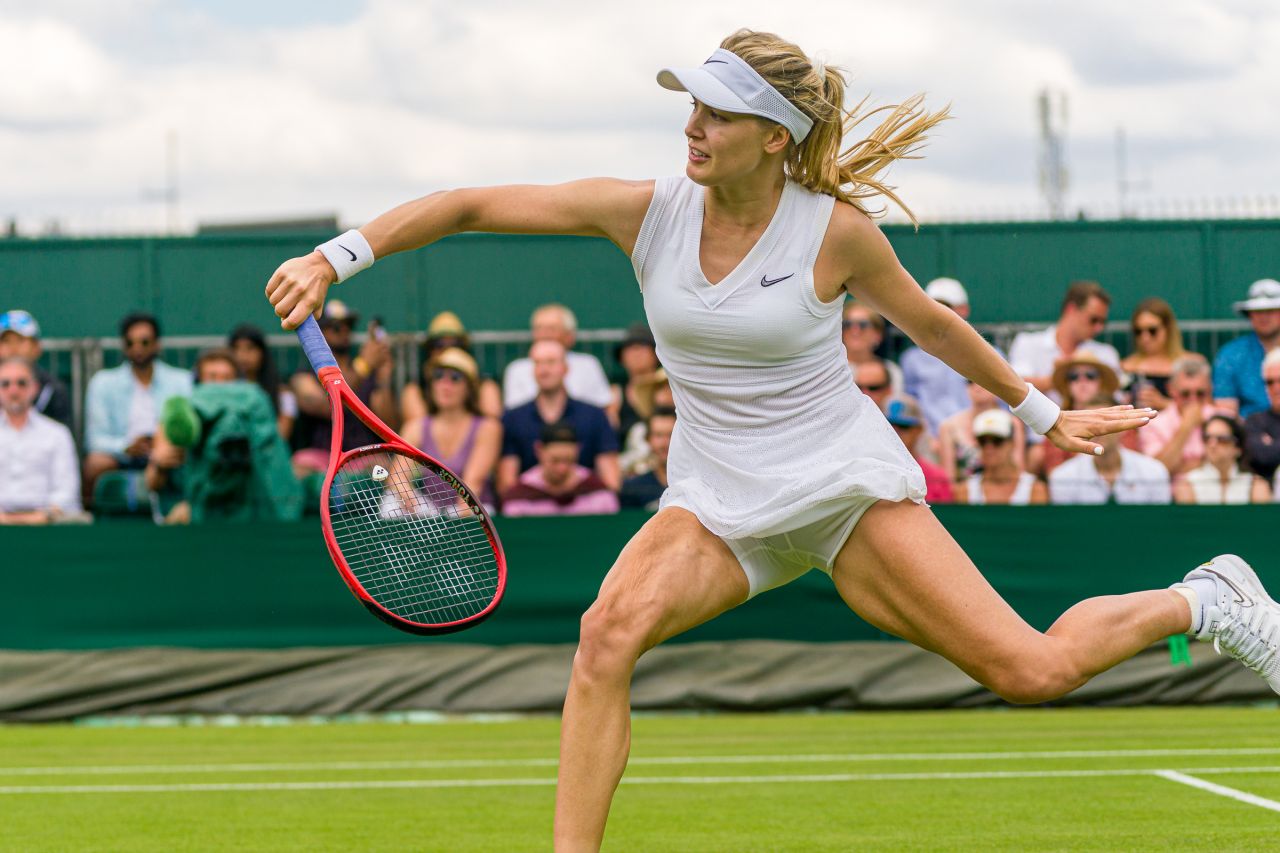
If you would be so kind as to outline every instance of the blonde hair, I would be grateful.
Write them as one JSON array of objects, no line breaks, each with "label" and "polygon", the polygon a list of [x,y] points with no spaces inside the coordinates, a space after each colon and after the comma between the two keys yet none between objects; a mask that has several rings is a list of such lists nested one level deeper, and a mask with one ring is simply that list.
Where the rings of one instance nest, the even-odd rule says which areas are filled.
[{"label": "blonde hair", "polygon": [[[883,105],[863,111],[866,97],[847,112],[843,107],[846,83],[841,69],[809,58],[798,46],[771,33],[741,29],[726,38],[719,46],[739,56],[784,97],[814,121],[813,128],[802,142],[790,145],[785,162],[786,173],[793,181],[815,192],[831,195],[872,217],[884,215],[884,210],[870,211],[864,200],[881,194],[892,201],[918,226],[917,218],[896,193],[896,188],[883,182],[881,173],[899,159],[920,159],[917,153],[930,129],[949,117],[949,106],[932,113],[922,107],[924,94],[917,94],[896,105]],[[841,150],[842,139],[870,117],[887,111],[888,115],[866,137]]]}]

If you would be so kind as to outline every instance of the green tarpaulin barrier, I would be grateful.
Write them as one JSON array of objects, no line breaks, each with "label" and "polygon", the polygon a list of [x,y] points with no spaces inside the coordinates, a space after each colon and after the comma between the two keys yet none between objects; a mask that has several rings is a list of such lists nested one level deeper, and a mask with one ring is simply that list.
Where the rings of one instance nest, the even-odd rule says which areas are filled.
[{"label": "green tarpaulin barrier", "polygon": [[[425,639],[411,638],[376,621],[351,597],[330,564],[316,521],[287,524],[212,524],[188,528],[160,528],[137,522],[100,523],[86,528],[0,529],[0,567],[7,584],[0,606],[0,648],[81,650],[151,646],[206,648],[265,648],[459,642],[488,645],[573,643],[580,618],[624,542],[648,517],[641,512],[608,517],[499,519],[498,528],[506,549],[510,571],[507,598],[491,620],[461,634]],[[1045,628],[1065,609],[1083,597],[1168,586],[1201,560],[1230,551],[1249,559],[1273,589],[1280,589],[1279,506],[1241,507],[1112,507],[1078,508],[938,507],[936,513],[997,589],[1034,627]],[[855,617],[835,593],[828,577],[814,571],[791,585],[767,593],[680,638],[687,641],[755,639],[837,642],[891,639]]]}]

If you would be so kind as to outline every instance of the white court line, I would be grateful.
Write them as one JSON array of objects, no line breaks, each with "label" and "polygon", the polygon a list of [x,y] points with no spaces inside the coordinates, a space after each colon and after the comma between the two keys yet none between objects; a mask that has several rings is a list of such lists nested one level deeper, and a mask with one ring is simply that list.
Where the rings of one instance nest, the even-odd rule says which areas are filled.
[{"label": "white court line", "polygon": [[[543,787],[556,785],[555,778],[510,779],[347,780],[297,782],[149,784],[127,785],[15,786],[0,786],[0,795],[41,794],[153,793],[347,790],[361,789]],[[1157,776],[1176,771],[1149,769],[1127,768],[1104,770],[1008,771],[975,771],[971,772],[732,776],[640,776],[622,778],[623,785],[696,785],[913,781],[1074,778]],[[1258,767],[1188,768],[1187,773],[1209,774],[1280,773],[1280,766]]]},{"label": "white court line", "polygon": [[1275,811],[1280,812],[1280,802],[1275,801],[1232,788],[1220,785],[1172,770],[1161,770],[1154,774],[1166,779],[1200,789],[1245,803]]},{"label": "white court line", "polygon": [[[670,756],[631,757],[628,766],[726,764],[831,763],[945,761],[984,761],[1046,759],[1257,756],[1280,755],[1280,748],[1210,748],[997,752],[744,755]],[[554,758],[531,758],[527,759],[473,759],[364,762],[261,763],[169,765],[141,765],[0,767],[0,776],[81,775],[116,775],[173,773],[274,772],[333,770],[379,770],[524,767],[556,767],[559,761]]]}]

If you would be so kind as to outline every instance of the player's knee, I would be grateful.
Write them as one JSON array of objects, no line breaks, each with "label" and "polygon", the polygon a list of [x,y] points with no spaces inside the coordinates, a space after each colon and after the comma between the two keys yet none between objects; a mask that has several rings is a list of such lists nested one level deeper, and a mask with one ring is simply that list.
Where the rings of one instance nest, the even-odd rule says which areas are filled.
[{"label": "player's knee", "polygon": [[621,668],[629,669],[646,649],[652,625],[650,610],[643,605],[629,606],[598,601],[586,611],[581,620],[579,645],[575,658],[575,668],[590,673],[602,674]]},{"label": "player's knee", "polygon": [[1026,656],[1015,661],[993,668],[984,680],[985,685],[1004,700],[1014,704],[1036,704],[1058,698],[1078,686],[1082,681],[1076,668],[1064,659],[1030,656]]}]

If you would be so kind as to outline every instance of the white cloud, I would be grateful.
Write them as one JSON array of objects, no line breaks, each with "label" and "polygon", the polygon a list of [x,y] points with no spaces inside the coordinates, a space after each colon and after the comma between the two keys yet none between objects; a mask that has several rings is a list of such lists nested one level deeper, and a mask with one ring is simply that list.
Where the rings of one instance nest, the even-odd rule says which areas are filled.
[{"label": "white cloud", "polygon": [[591,174],[656,175],[680,169],[685,99],[656,87],[652,74],[664,64],[697,64],[725,34],[744,24],[781,33],[851,71],[850,94],[887,102],[927,89],[933,107],[951,101],[957,119],[941,128],[924,161],[899,165],[892,178],[920,214],[1036,207],[1035,93],[1047,84],[1066,92],[1070,101],[1068,149],[1076,204],[1115,197],[1115,128],[1125,127],[1133,172],[1153,195],[1207,196],[1280,191],[1280,168],[1271,156],[1280,121],[1271,104],[1280,70],[1280,15],[1264,2],[1181,0],[1119,4],[1089,0],[1066,7],[1007,2],[871,4],[813,0],[801,8],[766,0],[705,4],[659,0],[637,7],[555,0],[521,4],[506,0],[374,0],[337,18],[321,3],[296,26],[252,26],[252,7],[242,2],[234,9],[149,0],[104,4],[55,0],[38,4],[0,0],[0,74],[23,85],[0,87],[0,158],[7,170],[0,212],[32,223],[56,216],[89,230],[161,227],[164,209],[143,195],[163,182],[165,134],[177,131],[184,221],[338,212],[345,221],[363,221],[394,202],[444,186],[561,180]]}]

